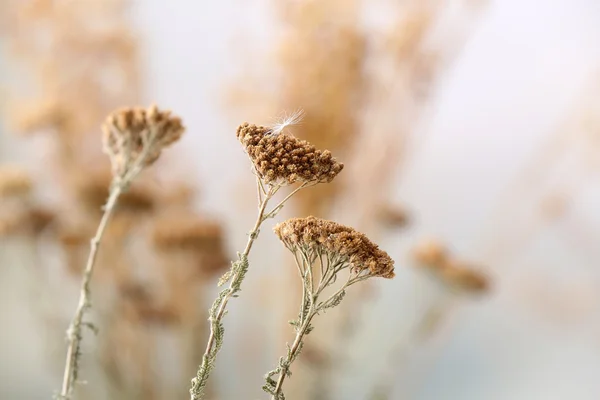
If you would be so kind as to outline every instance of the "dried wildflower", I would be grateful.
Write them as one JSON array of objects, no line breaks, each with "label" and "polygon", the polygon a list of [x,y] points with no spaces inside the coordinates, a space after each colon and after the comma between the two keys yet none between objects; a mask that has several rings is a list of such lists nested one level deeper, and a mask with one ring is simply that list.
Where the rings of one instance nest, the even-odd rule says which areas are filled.
[{"label": "dried wildflower", "polygon": [[238,127],[236,135],[250,158],[257,174],[267,184],[275,183],[286,184],[292,184],[296,182],[310,183],[331,182],[343,168],[343,164],[337,161],[328,150],[318,150],[312,145],[291,135],[282,133],[274,134],[274,129],[244,123]]},{"label": "dried wildflower", "polygon": [[149,166],[157,160],[163,148],[179,139],[184,130],[180,118],[170,116],[170,112],[160,112],[155,105],[145,110],[140,108],[119,110],[108,116],[103,127],[103,150],[110,158],[113,176],[106,202],[103,208],[103,214],[95,234],[91,241],[90,250],[82,278],[79,303],[68,330],[68,338],[69,342],[63,378],[63,383],[60,396],[64,399],[69,399],[77,379],[81,351],[82,329],[85,324],[83,320],[85,313],[90,309],[90,285],[101,240],[106,230],[109,220],[115,209],[120,196],[127,191],[132,182],[143,169]]},{"label": "dried wildflower", "polygon": [[24,196],[30,194],[32,187],[32,183],[29,174],[23,170],[16,167],[8,166],[0,167],[0,197],[17,196]]},{"label": "dried wildflower", "polygon": [[416,262],[421,266],[429,268],[440,268],[447,259],[448,255],[447,250],[440,242],[433,240],[429,240],[419,243],[413,250],[413,255]]},{"label": "dried wildflower", "polygon": [[408,224],[409,220],[409,216],[405,209],[398,206],[394,206],[390,204],[386,204],[378,209],[377,217],[381,223],[389,227],[396,228],[400,228],[404,227]]},{"label": "dried wildflower", "polygon": [[330,221],[317,218],[311,216],[306,218],[293,218],[275,226],[274,231],[282,242],[293,252],[325,253],[331,258],[343,263],[347,263],[352,271],[359,274],[365,271],[372,276],[380,276],[386,278],[394,278],[394,263],[387,253],[381,249],[364,235],[349,227]]},{"label": "dried wildflower", "polygon": [[462,262],[451,260],[446,262],[440,272],[440,276],[449,286],[468,293],[482,293],[488,291],[490,285],[488,277],[481,272],[476,270]]},{"label": "dried wildflower", "polygon": [[127,108],[116,111],[108,116],[103,126],[103,144],[105,153],[110,157],[114,175],[122,178],[129,174],[153,164],[159,157],[162,149],[179,140],[185,129],[179,117],[171,116],[171,111],[159,111],[157,107],[153,105],[147,109],[139,108]]},{"label": "dried wildflower", "polygon": [[[304,345],[303,338],[313,330],[312,319],[317,315],[340,304],[344,297],[349,286],[372,277],[392,278],[394,274],[394,263],[387,253],[381,250],[363,234],[349,227],[330,221],[312,217],[304,218],[293,218],[277,225],[274,230],[278,237],[294,255],[299,274],[302,280],[302,301],[298,318],[290,322],[296,333],[293,343],[288,345],[286,355],[281,358],[277,367],[266,374],[266,383],[262,389],[272,395],[272,400],[285,399],[282,388],[286,377],[290,376],[290,366],[298,356]],[[321,301],[320,297],[326,289],[336,282],[341,271],[350,270],[348,278],[334,293],[325,300]]]},{"label": "dried wildflower", "polygon": [[[224,327],[221,321],[226,312],[227,303],[241,290],[241,285],[249,267],[248,257],[254,242],[258,237],[262,223],[266,220],[275,216],[292,196],[305,187],[323,182],[330,182],[342,170],[343,165],[334,159],[329,151],[318,150],[307,142],[298,139],[282,132],[284,127],[298,119],[294,117],[271,129],[245,123],[238,127],[236,135],[253,163],[257,181],[258,213],[256,221],[248,236],[247,244],[243,252],[238,253],[238,260],[232,263],[230,270],[225,273],[219,281],[219,286],[229,283],[218,295],[209,311],[210,331],[208,342],[196,375],[191,381],[190,396],[191,400],[197,400],[202,398],[208,378],[213,368],[223,341]],[[270,210],[267,210],[268,203],[282,186],[297,182],[302,183]],[[394,272],[388,271],[388,275]]]}]

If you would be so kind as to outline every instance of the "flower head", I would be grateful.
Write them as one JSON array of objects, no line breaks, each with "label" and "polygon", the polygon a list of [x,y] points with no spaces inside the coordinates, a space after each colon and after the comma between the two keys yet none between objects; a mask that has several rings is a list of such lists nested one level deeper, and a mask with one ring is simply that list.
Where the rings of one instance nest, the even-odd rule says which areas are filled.
[{"label": "flower head", "polygon": [[490,288],[489,278],[481,272],[459,261],[449,261],[444,264],[440,271],[440,275],[444,282],[451,287],[461,290],[466,293],[482,293],[487,292]]},{"label": "flower head", "polygon": [[330,221],[310,216],[306,218],[293,218],[276,225],[274,231],[282,242],[292,251],[313,251],[319,253],[326,253],[330,256],[346,262],[354,272],[387,278],[394,278],[394,262],[387,253],[379,248],[376,244],[372,242],[363,234],[349,227]]},{"label": "flower head", "polygon": [[108,116],[103,126],[103,140],[104,152],[109,155],[115,176],[124,177],[135,164],[141,168],[151,165],[158,159],[163,148],[168,146],[180,138],[185,129],[180,118],[171,115],[171,111],[161,111],[154,105],[147,109],[139,108],[127,108],[116,111]]},{"label": "flower head", "polygon": [[298,182],[331,182],[343,168],[343,164],[337,161],[328,150],[318,150],[312,145],[289,134],[282,133],[279,127],[276,132],[270,128],[244,123],[238,127],[236,135],[250,158],[259,177],[267,184],[277,182],[291,184]]}]

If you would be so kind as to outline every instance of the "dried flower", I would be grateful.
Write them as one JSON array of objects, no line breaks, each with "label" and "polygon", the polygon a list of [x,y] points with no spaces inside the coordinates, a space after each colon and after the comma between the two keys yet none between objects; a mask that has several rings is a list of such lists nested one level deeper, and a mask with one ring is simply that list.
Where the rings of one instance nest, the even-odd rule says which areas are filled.
[{"label": "dried flower", "polygon": [[440,277],[450,286],[469,293],[482,293],[489,290],[490,283],[488,277],[481,272],[476,270],[462,262],[451,260],[446,262],[440,272]]},{"label": "dried flower", "polygon": [[378,211],[377,216],[380,221],[387,226],[393,228],[401,228],[406,226],[409,222],[409,216],[405,209],[399,206],[395,206],[390,204],[386,204],[379,208]]},{"label": "dried flower", "polygon": [[312,145],[289,134],[279,133],[274,133],[273,129],[244,123],[238,127],[236,135],[250,158],[259,177],[266,183],[292,184],[296,182],[312,182],[316,183],[332,181],[343,168],[343,164],[337,161],[328,150],[318,150]]},{"label": "dried flower", "polygon": [[394,262],[385,251],[380,249],[363,234],[351,228],[332,221],[324,220],[312,216],[304,218],[292,218],[275,226],[274,231],[282,242],[293,252],[297,250],[319,253],[326,253],[330,256],[348,264],[353,272],[360,273],[367,270],[369,275],[390,278],[394,278]]},{"label": "dried flower", "polygon": [[19,196],[24,196],[30,194],[32,187],[32,183],[29,174],[23,170],[16,167],[8,166],[4,166],[0,168],[0,197]]},{"label": "dried flower", "polygon": [[[381,250],[363,234],[349,227],[330,221],[310,216],[306,218],[293,218],[277,225],[274,230],[278,237],[294,255],[299,274],[302,280],[302,301],[298,318],[290,322],[296,332],[296,336],[292,344],[288,344],[286,355],[281,357],[277,367],[266,374],[263,390],[272,395],[271,400],[283,399],[283,384],[286,378],[291,376],[290,368],[304,347],[304,337],[314,330],[311,321],[315,316],[341,303],[349,286],[372,277],[394,278],[394,263],[387,253]],[[321,301],[320,297],[326,289],[337,281],[339,273],[345,269],[351,270],[348,279],[325,300]]]},{"label": "dried flower", "polygon": [[427,240],[418,244],[413,250],[413,256],[418,265],[429,268],[440,268],[446,260],[448,256],[447,249],[439,242],[435,240]]},{"label": "dried flower", "polygon": [[104,152],[108,154],[110,158],[114,175],[122,178],[136,169],[140,169],[151,165],[158,159],[163,148],[168,146],[180,138],[185,129],[180,118],[172,116],[170,111],[159,111],[157,107],[153,105],[147,109],[139,108],[127,108],[113,112],[107,118],[103,126],[103,140]]}]

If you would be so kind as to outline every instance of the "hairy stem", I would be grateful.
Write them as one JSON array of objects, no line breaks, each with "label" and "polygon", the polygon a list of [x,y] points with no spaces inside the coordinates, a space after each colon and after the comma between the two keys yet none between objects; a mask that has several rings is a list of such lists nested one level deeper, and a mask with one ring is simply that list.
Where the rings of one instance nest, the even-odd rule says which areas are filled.
[{"label": "hairy stem", "polygon": [[112,187],[107,201],[104,207],[104,212],[94,237],[91,239],[90,248],[90,252],[86,264],[81,285],[78,305],[75,313],[67,332],[68,346],[62,387],[60,395],[60,399],[70,399],[78,374],[79,361],[81,353],[82,327],[86,326],[91,327],[88,323],[84,322],[85,313],[91,308],[91,299],[90,286],[99,247],[101,240],[119,197],[123,190],[123,186],[119,184]]},{"label": "hairy stem", "polygon": [[[259,234],[260,227],[266,218],[265,212],[268,202],[277,190],[277,188],[271,188],[265,195],[260,202],[258,214],[255,224],[249,234],[247,243],[243,252],[239,257],[239,262],[246,265],[246,267],[240,267],[234,263],[228,277],[230,281],[229,287],[223,290],[212,306],[210,318],[210,333],[205,351],[197,375],[192,381],[192,386],[190,390],[190,400],[201,400],[207,380],[212,370],[214,361],[220,348],[220,343],[222,339],[222,325],[221,321],[226,312],[227,303],[236,293],[240,291],[240,287],[247,268],[247,259],[253,245]],[[259,188],[259,198],[261,198]]]},{"label": "hairy stem", "polygon": [[286,360],[282,364],[281,370],[271,400],[278,400],[282,398],[283,390],[283,384],[291,366],[291,365],[298,355],[302,345],[304,336],[310,325],[310,323],[315,314],[312,310],[311,311],[298,331],[294,341],[287,355]]}]

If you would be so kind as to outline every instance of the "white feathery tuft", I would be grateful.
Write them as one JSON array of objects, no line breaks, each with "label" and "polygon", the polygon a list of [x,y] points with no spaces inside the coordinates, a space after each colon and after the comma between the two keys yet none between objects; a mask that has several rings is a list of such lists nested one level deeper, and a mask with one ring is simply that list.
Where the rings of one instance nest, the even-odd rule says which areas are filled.
[{"label": "white feathery tuft", "polygon": [[301,109],[299,109],[288,115],[284,114],[284,116],[270,129],[269,134],[273,135],[277,135],[283,132],[284,129],[289,126],[299,124],[301,120],[302,120],[304,116],[304,111]]}]

